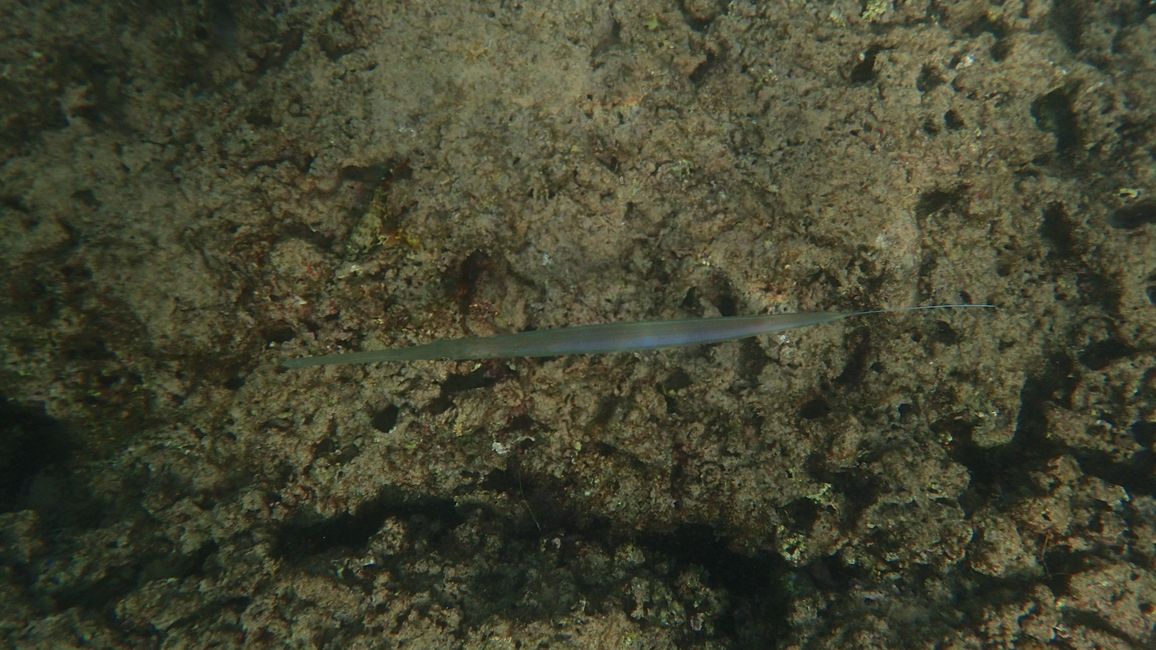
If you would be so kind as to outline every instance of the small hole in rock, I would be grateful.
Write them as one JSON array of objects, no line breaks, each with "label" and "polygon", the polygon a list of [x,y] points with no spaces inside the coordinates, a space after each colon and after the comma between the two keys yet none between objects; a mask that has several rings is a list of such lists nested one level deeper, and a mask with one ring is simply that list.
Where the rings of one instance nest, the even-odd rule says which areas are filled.
[{"label": "small hole in rock", "polygon": [[1156,202],[1142,202],[1137,204],[1120,208],[1114,211],[1109,218],[1109,224],[1116,228],[1131,230],[1149,224],[1156,223]]},{"label": "small hole in rock", "polygon": [[865,84],[873,81],[876,77],[876,73],[874,69],[875,62],[879,49],[872,47],[863,53],[860,58],[858,63],[853,67],[849,78],[852,84]]},{"label": "small hole in rock", "polygon": [[391,405],[375,413],[374,413],[371,419],[371,425],[375,429],[381,432],[390,432],[396,425],[400,410],[396,405]]},{"label": "small hole in rock", "polygon": [[827,402],[821,398],[815,398],[803,404],[800,410],[800,416],[805,419],[819,419],[829,414],[831,409]]}]

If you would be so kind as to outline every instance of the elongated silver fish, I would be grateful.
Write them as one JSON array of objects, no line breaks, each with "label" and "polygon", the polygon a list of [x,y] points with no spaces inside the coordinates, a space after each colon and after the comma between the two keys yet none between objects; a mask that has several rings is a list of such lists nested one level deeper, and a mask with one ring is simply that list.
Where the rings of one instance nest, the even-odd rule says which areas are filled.
[{"label": "elongated silver fish", "polygon": [[495,359],[643,351],[661,348],[715,343],[808,326],[828,323],[855,316],[913,311],[995,307],[987,304],[946,304],[939,305],[843,312],[810,312],[586,325],[483,337],[469,337],[440,340],[416,346],[323,355],[285,360],[281,364],[288,369],[325,365],[442,360]]}]

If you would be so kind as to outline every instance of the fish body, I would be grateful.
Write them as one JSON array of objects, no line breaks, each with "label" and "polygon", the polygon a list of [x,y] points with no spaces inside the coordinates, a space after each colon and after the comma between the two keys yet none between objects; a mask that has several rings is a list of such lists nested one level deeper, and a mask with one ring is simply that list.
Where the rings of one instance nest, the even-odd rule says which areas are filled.
[{"label": "fish body", "polygon": [[415,346],[323,355],[285,360],[281,364],[288,369],[327,365],[434,360],[466,360],[545,357],[578,354],[597,354],[640,351],[671,347],[717,343],[803,327],[829,323],[853,316],[938,309],[991,308],[991,305],[934,305],[916,307],[859,311],[829,311],[599,324],[540,330],[492,336],[446,339]]}]

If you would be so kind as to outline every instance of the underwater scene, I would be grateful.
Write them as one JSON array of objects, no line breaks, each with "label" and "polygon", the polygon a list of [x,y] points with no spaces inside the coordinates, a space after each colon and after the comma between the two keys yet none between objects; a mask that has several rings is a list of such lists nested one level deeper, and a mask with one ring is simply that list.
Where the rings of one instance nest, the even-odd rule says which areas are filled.
[{"label": "underwater scene", "polygon": [[1104,648],[1156,648],[1156,4],[1148,0],[698,0],[86,2],[0,0],[0,646],[16,648]]}]

